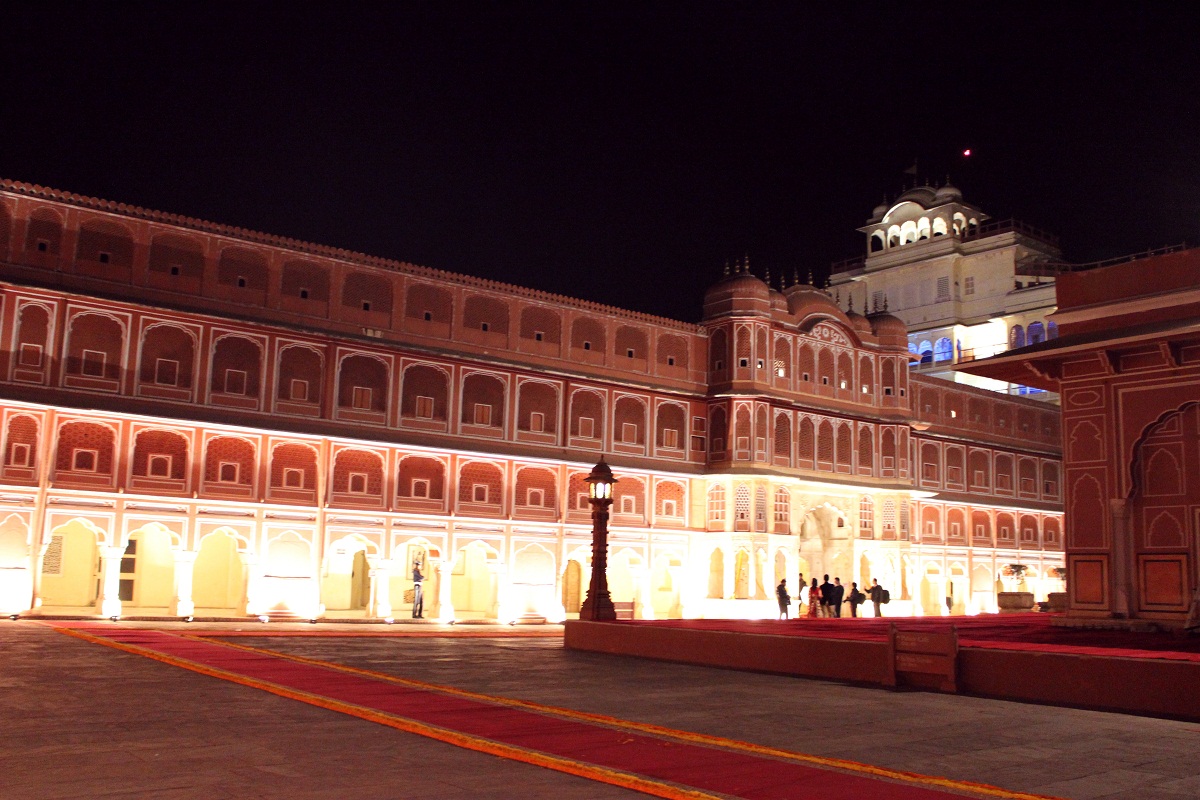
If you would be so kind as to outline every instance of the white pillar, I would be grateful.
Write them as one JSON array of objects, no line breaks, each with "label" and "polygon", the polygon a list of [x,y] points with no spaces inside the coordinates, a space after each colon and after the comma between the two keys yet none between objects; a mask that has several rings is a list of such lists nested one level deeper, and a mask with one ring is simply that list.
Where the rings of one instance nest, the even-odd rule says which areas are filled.
[{"label": "white pillar", "polygon": [[99,601],[99,612],[106,617],[116,617],[121,615],[121,602],[119,598],[120,574],[121,562],[125,552],[125,548],[120,546],[106,546],[101,548],[101,591]]},{"label": "white pillar", "polygon": [[374,567],[370,572],[372,585],[373,615],[377,618],[384,619],[391,618],[393,614],[390,598],[390,575],[393,562],[389,559],[378,559]]},{"label": "white pillar", "polygon": [[248,553],[238,553],[246,571],[245,602],[245,613],[250,616],[257,616],[262,614],[265,610],[261,596],[262,590],[262,577],[259,566],[259,559],[257,555]]},{"label": "white pillar", "polygon": [[441,560],[436,566],[438,573],[438,621],[442,623],[452,623],[455,619],[455,611],[453,606],[451,589],[453,560],[449,558]]},{"label": "white pillar", "polygon": [[170,612],[172,616],[189,617],[194,613],[193,590],[194,565],[199,552],[184,550],[173,551],[175,566],[175,594]]},{"label": "white pillar", "polygon": [[653,570],[648,566],[642,567],[642,574],[640,578],[641,593],[642,599],[640,611],[640,618],[650,620],[656,619],[653,605],[654,590],[653,583]]},{"label": "white pillar", "polygon": [[520,611],[515,605],[513,601],[515,594],[510,584],[510,577],[507,565],[498,563],[488,563],[488,569],[493,576],[495,592],[492,605],[493,616],[500,622],[512,622],[520,616]]}]

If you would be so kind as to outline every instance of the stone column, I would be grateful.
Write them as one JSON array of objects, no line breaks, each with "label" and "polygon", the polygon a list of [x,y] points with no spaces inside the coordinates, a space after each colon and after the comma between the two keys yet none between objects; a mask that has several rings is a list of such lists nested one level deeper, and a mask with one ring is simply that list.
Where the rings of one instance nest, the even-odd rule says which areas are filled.
[{"label": "stone column", "polygon": [[390,559],[378,559],[370,571],[372,606],[372,611],[374,618],[387,619],[393,617],[393,612],[390,600],[390,573],[394,562]]},{"label": "stone column", "polygon": [[169,614],[180,617],[190,617],[194,613],[193,590],[194,565],[199,552],[184,550],[173,551],[175,566],[175,594]]},{"label": "stone column", "polygon": [[238,553],[246,572],[245,601],[245,613],[250,616],[257,616],[265,613],[261,596],[262,590],[262,578],[259,566],[259,559],[256,554],[244,553]]},{"label": "stone column", "polygon": [[1129,510],[1127,501],[1123,498],[1110,500],[1111,526],[1112,536],[1110,550],[1112,557],[1112,598],[1110,609],[1115,616],[1126,618],[1131,617],[1135,608],[1133,577],[1132,532],[1129,525]]},{"label": "stone column", "polygon": [[100,548],[101,562],[101,589],[98,601],[100,615],[107,617],[116,617],[121,615],[121,602],[119,598],[120,572],[121,562],[125,552],[125,548],[120,546],[107,546]]},{"label": "stone column", "polygon": [[447,624],[455,621],[455,611],[453,607],[451,590],[453,559],[444,559],[435,566],[438,572],[438,621]]}]

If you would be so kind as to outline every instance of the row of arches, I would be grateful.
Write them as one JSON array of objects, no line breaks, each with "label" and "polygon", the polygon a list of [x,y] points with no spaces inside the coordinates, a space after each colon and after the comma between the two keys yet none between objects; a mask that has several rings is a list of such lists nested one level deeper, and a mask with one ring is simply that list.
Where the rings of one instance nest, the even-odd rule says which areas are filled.
[{"label": "row of arches", "polygon": [[[242,530],[220,526],[200,537],[191,551],[175,532],[160,523],[145,523],[117,541],[93,521],[79,516],[53,528],[37,564],[37,604],[42,613],[93,611],[106,615],[205,616],[275,615],[317,618],[390,617],[413,607],[413,567],[422,571],[425,616],[446,619],[512,619],[534,613],[556,621],[579,610],[590,577],[590,546],[580,543],[560,558],[554,545],[515,541],[507,562],[495,540],[461,540],[449,554],[436,542],[420,536],[399,543],[389,559],[372,539],[355,534],[343,535],[319,550],[304,533],[286,530],[266,538],[257,551]],[[641,549],[616,546],[609,559],[609,586],[614,601],[634,606],[638,617],[680,617],[685,557],[680,550],[656,549],[649,566]],[[0,565],[13,572],[28,569],[27,527],[14,515],[0,523]]]},{"label": "row of arches", "polygon": [[1060,464],[1055,461],[1001,451],[969,448],[959,445],[927,440],[919,444],[919,481],[922,486],[1046,500],[1050,502],[1058,501],[1060,494]]},{"label": "row of arches", "polygon": [[1045,341],[1056,339],[1058,335],[1057,324],[1053,321],[1043,322],[1039,320],[1028,323],[1025,327],[1015,323],[1009,330],[1009,349],[1014,349],[1041,343]]},{"label": "row of arches", "polygon": [[778,388],[832,396],[860,403],[878,404],[881,397],[903,397],[907,387],[907,374],[898,368],[897,359],[857,350],[848,345],[842,346],[807,340],[802,336],[791,337],[776,335],[772,338],[766,326],[760,326],[755,334],[749,326],[738,326],[733,334],[732,348],[729,335],[720,327],[711,332],[709,345],[711,381],[720,382],[731,378],[764,381]]},{"label": "row of arches", "polygon": [[652,362],[662,369],[688,369],[691,336],[572,311],[568,312],[543,303],[418,278],[387,269],[331,261],[291,251],[264,248],[178,230],[152,230],[144,243],[124,223],[109,217],[86,218],[73,230],[64,229],[64,215],[52,205],[36,207],[21,223],[25,231],[18,240],[11,236],[14,221],[6,205],[0,202],[0,257],[8,257],[11,239],[14,261],[124,283],[144,281],[148,286],[383,328],[402,324],[451,328],[507,341],[510,333],[518,346],[553,355],[564,349],[610,355],[614,367],[634,361],[639,369]]},{"label": "row of arches", "polygon": [[[337,445],[327,449],[318,442],[280,441],[263,442],[261,438],[221,432],[139,425],[126,432],[106,422],[65,419],[58,423],[53,440],[43,449],[39,419],[33,414],[13,413],[7,419],[3,446],[5,478],[32,482],[39,452],[53,454],[49,479],[57,485],[116,488],[163,495],[185,495],[197,490],[214,496],[266,497],[308,505],[323,500],[339,505],[416,506],[430,510],[466,509],[479,513],[558,517],[565,513],[588,513],[586,471],[488,460]],[[687,487],[684,481],[624,473],[614,492],[614,512],[641,521],[652,518],[683,525],[687,510]],[[122,459],[118,443],[127,442],[129,457]]]},{"label": "row of arches", "polygon": [[[688,428],[689,406],[684,402],[656,401],[641,395],[613,395],[601,389],[574,389],[564,410],[565,383],[553,380],[515,377],[509,373],[464,369],[448,364],[398,360],[393,354],[330,349],[313,343],[218,331],[160,321],[143,323],[134,349],[130,348],[131,319],[99,311],[83,311],[69,316],[61,360],[63,382],[74,387],[123,392],[128,382],[136,395],[254,409],[268,405],[286,413],[311,415],[324,414],[367,424],[411,423],[486,435],[512,435],[565,444],[566,437],[683,453],[691,443]],[[25,303],[20,308],[12,367],[14,380],[51,382],[49,350],[53,341],[52,309],[40,303]]]},{"label": "row of arches", "polygon": [[[724,407],[712,407],[710,415],[711,454],[714,460],[722,459],[768,461],[777,465],[824,472],[891,477],[907,474],[908,431],[906,427],[885,426],[776,410],[771,412],[764,403],[755,408],[739,403],[734,410],[734,423],[731,427]],[[773,423],[767,423],[773,414]]]},{"label": "row of arches", "polygon": [[914,243],[952,234],[956,237],[969,237],[977,234],[979,230],[979,220],[975,217],[969,217],[961,212],[957,211],[948,216],[924,216],[898,224],[893,224],[875,231],[871,235],[869,241],[869,253],[876,253]]}]

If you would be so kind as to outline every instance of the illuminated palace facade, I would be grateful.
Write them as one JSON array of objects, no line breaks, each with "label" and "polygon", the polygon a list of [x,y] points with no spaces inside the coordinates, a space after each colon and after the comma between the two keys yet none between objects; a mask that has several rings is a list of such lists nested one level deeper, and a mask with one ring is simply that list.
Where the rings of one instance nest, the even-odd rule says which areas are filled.
[{"label": "illuminated palace facade", "polygon": [[1006,565],[1026,565],[1025,586],[1039,594],[1059,589],[1063,561],[1058,408],[910,373],[907,330],[894,315],[843,313],[825,292],[798,283],[779,292],[742,269],[711,287],[697,325],[12,182],[0,182],[0,610],[7,614],[386,619],[410,614],[415,561],[424,573],[425,616],[446,620],[563,618],[577,611],[588,583],[591,527],[584,477],[602,455],[618,475],[611,524],[609,578],[614,600],[640,618],[773,616],[773,585],[826,573],[891,589],[891,613],[945,614],[995,609],[997,588],[1018,589]]}]

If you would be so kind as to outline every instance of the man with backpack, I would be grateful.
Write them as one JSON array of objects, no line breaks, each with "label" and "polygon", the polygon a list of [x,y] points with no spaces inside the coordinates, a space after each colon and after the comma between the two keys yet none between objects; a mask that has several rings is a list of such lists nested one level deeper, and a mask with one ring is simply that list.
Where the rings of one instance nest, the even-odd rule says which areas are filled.
[{"label": "man with backpack", "polygon": [[873,604],[875,617],[882,617],[881,605],[890,602],[890,595],[888,591],[879,585],[877,579],[872,579],[872,585],[868,592],[868,596]]}]

